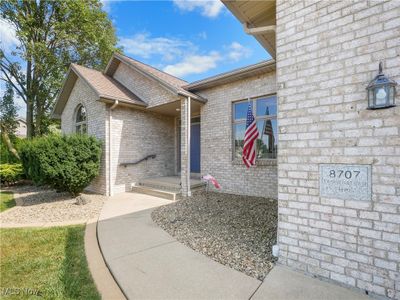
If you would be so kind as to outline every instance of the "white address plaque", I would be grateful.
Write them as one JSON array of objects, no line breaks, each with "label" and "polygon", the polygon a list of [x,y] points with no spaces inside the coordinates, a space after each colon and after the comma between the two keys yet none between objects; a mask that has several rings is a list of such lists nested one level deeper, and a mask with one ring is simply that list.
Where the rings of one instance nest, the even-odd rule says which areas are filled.
[{"label": "white address plaque", "polygon": [[371,201],[371,165],[359,165],[337,164],[319,164],[320,186],[320,197],[328,197],[349,200],[358,200]]}]

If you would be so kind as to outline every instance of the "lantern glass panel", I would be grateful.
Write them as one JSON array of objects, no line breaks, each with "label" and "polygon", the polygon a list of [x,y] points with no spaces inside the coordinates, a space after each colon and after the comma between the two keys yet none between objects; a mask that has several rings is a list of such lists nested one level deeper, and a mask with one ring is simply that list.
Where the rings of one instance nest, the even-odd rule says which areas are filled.
[{"label": "lantern glass panel", "polygon": [[376,95],[376,99],[375,102],[376,106],[385,106],[387,102],[387,97],[388,95],[386,90],[384,86],[380,86],[382,87],[378,87],[375,91],[376,91],[375,97]]},{"label": "lantern glass panel", "polygon": [[394,103],[395,99],[394,101],[395,95],[394,96],[395,91],[395,87],[394,86],[390,86],[389,89],[389,105],[393,105],[396,103]]},{"label": "lantern glass panel", "polygon": [[368,94],[368,105],[371,109],[374,105],[374,91],[373,89],[369,89]]}]

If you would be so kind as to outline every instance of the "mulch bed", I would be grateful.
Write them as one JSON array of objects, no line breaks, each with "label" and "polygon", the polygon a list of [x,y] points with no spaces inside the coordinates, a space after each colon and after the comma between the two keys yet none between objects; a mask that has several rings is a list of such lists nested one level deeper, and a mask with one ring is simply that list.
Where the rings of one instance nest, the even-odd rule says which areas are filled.
[{"label": "mulch bed", "polygon": [[262,280],[272,268],[276,259],[272,255],[272,245],[276,244],[277,222],[277,201],[265,198],[226,194],[211,192],[198,192],[191,197],[165,206],[160,207],[153,211],[152,218],[158,225],[182,243],[222,264],[237,270],[255,278]]}]

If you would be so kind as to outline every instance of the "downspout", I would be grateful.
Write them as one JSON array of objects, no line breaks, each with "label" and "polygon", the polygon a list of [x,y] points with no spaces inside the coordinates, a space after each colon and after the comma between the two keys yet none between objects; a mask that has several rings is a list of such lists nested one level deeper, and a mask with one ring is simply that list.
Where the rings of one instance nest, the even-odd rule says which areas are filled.
[{"label": "downspout", "polygon": [[109,158],[108,156],[109,164],[109,183],[108,181],[109,187],[109,196],[113,196],[112,187],[112,142],[112,111],[118,106],[119,102],[118,100],[115,100],[113,105],[110,107],[109,112],[109,123],[108,142],[108,150]]},{"label": "downspout", "polygon": [[187,196],[190,197],[191,195],[191,187],[190,183],[191,171],[190,164],[191,166],[190,156],[191,146],[190,141],[191,143],[191,97],[188,97],[187,100],[188,102],[187,107],[187,111],[186,118],[187,116],[187,121],[186,123],[188,127],[187,128],[187,179],[186,177],[187,183]]}]

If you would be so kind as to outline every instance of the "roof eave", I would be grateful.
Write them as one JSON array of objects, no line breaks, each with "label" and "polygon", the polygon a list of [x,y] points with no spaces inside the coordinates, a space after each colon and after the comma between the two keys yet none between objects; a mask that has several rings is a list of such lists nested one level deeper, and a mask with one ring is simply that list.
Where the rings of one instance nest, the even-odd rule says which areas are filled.
[{"label": "roof eave", "polygon": [[276,64],[275,60],[271,59],[263,62],[224,73],[191,83],[183,87],[184,88],[189,91],[196,90],[213,87],[219,84],[223,83],[227,83],[239,80],[244,77],[250,77],[265,69],[265,72],[272,72],[269,69],[273,68],[274,70]]},{"label": "roof eave", "polygon": [[[265,10],[257,11],[255,15],[249,15],[244,8],[244,4],[251,2],[252,1],[240,0],[235,1],[229,0],[222,0],[222,2],[239,21],[246,27],[249,25],[254,28],[258,28],[262,27],[266,25],[276,25],[276,0],[264,1],[259,1],[259,3],[264,2],[261,5],[265,6]],[[269,33],[264,32],[262,33],[247,33],[253,35],[256,40],[269,52],[272,57],[276,58],[276,34],[271,32]],[[260,15],[262,15],[262,20],[260,20]]]},{"label": "roof eave", "polygon": [[[51,112],[50,115],[52,119],[60,119],[61,117],[61,113],[57,113],[56,111],[58,108],[58,107],[60,100],[61,97],[65,91],[67,81],[70,79],[72,68],[72,64],[70,64],[66,75],[61,86],[62,86],[57,95],[55,103]],[[77,77],[78,77],[79,76],[75,74]],[[74,80],[76,81],[77,78]],[[69,94],[71,92],[70,90]]]},{"label": "roof eave", "polygon": [[178,91],[178,95],[185,97],[189,97],[194,100],[198,101],[202,103],[207,103],[207,99],[198,95],[194,94],[190,92],[185,93],[187,92],[180,91],[179,93]]},{"label": "roof eave", "polygon": [[96,100],[107,104],[112,104],[118,101],[119,105],[120,105],[131,108],[143,110],[147,108],[147,105],[137,104],[127,101],[123,99],[119,99],[113,98],[107,96],[103,96]]},{"label": "roof eave", "polygon": [[99,100],[106,99],[112,101],[117,101],[128,104],[134,106],[138,107],[142,107],[144,108],[148,106],[146,103],[139,103],[141,102],[134,103],[125,99],[104,94],[100,94],[98,101]]}]

